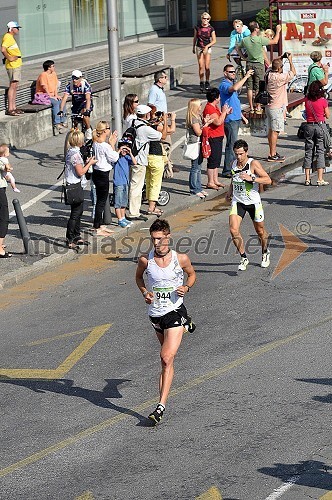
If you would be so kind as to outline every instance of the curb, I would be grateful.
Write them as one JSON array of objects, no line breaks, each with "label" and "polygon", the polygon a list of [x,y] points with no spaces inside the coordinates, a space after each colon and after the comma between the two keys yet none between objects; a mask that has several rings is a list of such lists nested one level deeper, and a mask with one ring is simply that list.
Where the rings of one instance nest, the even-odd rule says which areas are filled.
[{"label": "curb", "polygon": [[[48,256],[39,261],[20,269],[16,271],[12,271],[4,275],[0,281],[0,290],[15,285],[20,284],[39,275],[55,268],[60,265],[76,260],[84,254],[78,253],[68,250],[68,252],[62,255],[54,254]],[[303,160],[304,154],[299,152],[294,154],[283,163],[271,165],[268,164],[264,166],[265,170],[270,174],[286,169],[294,169]],[[178,212],[189,208],[203,202],[197,202],[194,196],[187,196],[181,206],[172,207],[164,213],[165,218],[171,216]],[[120,239],[125,234],[133,233],[138,231],[147,224],[147,221],[139,222],[127,229],[121,230],[112,234],[112,238],[116,240]],[[209,193],[209,200],[219,197],[225,196],[226,192],[211,192],[211,196]]]}]

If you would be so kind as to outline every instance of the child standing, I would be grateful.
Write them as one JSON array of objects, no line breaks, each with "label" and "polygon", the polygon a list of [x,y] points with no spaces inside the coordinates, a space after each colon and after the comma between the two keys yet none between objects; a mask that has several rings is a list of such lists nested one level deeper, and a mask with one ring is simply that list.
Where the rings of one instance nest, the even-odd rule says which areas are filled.
[{"label": "child standing", "polygon": [[128,199],[130,176],[130,167],[137,164],[136,160],[132,153],[131,149],[132,143],[127,139],[121,139],[118,144],[119,150],[119,159],[114,165],[113,181],[114,191],[114,202],[115,212],[118,219],[118,225],[122,228],[129,227],[132,223],[124,217],[128,203]]},{"label": "child standing", "polygon": [[14,192],[19,193],[20,193],[20,191],[16,186],[15,179],[11,172],[13,169],[10,164],[8,158],[10,153],[9,152],[9,148],[7,144],[3,144],[1,145],[0,146],[0,160],[5,167],[4,170],[4,177],[10,184]]}]

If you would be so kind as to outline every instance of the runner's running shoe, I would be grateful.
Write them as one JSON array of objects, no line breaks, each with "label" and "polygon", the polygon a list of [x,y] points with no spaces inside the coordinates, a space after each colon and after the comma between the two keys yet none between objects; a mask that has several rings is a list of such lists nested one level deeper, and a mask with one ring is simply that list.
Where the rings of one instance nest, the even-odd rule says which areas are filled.
[{"label": "runner's running shoe", "polygon": [[262,268],[266,268],[269,267],[270,263],[270,252],[271,251],[267,250],[268,251],[262,254],[262,259],[261,266]]},{"label": "runner's running shoe", "polygon": [[249,262],[248,258],[244,257],[242,257],[239,265],[238,268],[239,271],[245,271]]},{"label": "runner's running shoe", "polygon": [[193,333],[195,331],[196,327],[195,323],[193,322],[191,317],[188,316],[187,322],[185,326],[185,330],[186,329],[188,333]]},{"label": "runner's running shoe", "polygon": [[148,418],[153,421],[155,425],[159,423],[161,420],[163,415],[164,409],[161,405],[158,405],[156,409],[150,414],[149,414]]}]

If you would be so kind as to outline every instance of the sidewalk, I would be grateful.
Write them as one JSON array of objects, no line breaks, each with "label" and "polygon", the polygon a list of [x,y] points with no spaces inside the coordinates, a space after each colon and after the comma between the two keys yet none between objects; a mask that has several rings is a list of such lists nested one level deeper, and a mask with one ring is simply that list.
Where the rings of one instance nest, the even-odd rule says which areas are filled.
[{"label": "sidewalk", "polygon": [[[12,259],[0,259],[0,288],[22,281],[67,261],[77,258],[77,254],[65,247],[65,230],[70,208],[60,202],[61,180],[57,183],[56,178],[63,168],[63,149],[64,137],[60,135],[35,144],[26,149],[12,151],[11,161],[18,186],[21,190],[20,194],[14,196],[10,186],[7,190],[10,211],[13,210],[12,201],[14,197],[19,199],[38,255],[34,256],[25,255],[15,216],[11,217],[8,235],[6,239],[7,249],[14,254]],[[177,130],[173,137],[173,161],[180,170],[170,181],[164,181],[163,186],[171,192],[171,201],[165,208],[165,217],[198,203],[204,203],[189,195],[188,182],[190,162],[182,159],[181,145],[184,138],[184,125],[187,103],[189,98],[202,96],[197,94],[198,81],[196,60],[192,50],[192,37],[182,37],[157,38],[155,43],[165,43],[165,64],[183,65],[183,83],[180,87],[167,92],[169,110],[177,110]],[[268,172],[274,172],[287,165],[288,167],[300,164],[304,154],[303,142],[298,141],[296,134],[300,121],[291,119],[286,129],[288,136],[280,138],[278,152],[286,157],[285,164],[265,163],[267,152],[267,139],[263,137],[244,137],[248,142],[252,153],[256,159],[260,160]],[[222,68],[226,62],[225,56],[228,39],[218,38],[217,47],[213,49],[212,68],[212,84],[219,85],[222,73]],[[148,223],[136,223],[128,230],[120,229],[115,225],[111,227],[115,231],[111,238],[117,239],[149,226],[153,220],[150,216]],[[82,227],[86,230],[92,227],[91,208],[88,189],[86,195],[85,211],[82,220]],[[101,241],[97,245],[94,237],[88,236],[91,243],[88,251],[99,252]],[[64,59],[60,62],[72,70],[73,58]],[[209,192],[209,199],[223,195],[227,189],[217,192]],[[203,164],[203,183],[206,182],[206,170]],[[142,211],[146,211],[148,206],[143,204]],[[92,123],[95,124],[97,117],[93,117]],[[101,243],[107,243],[106,237]]]}]

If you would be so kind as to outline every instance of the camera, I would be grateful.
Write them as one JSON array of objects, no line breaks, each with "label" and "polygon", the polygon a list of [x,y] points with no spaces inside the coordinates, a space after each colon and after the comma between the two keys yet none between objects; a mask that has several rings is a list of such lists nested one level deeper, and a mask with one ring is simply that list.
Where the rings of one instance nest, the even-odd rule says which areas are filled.
[{"label": "camera", "polygon": [[163,113],[162,111],[156,111],[155,114],[155,116],[159,118],[160,117],[164,114]]},{"label": "camera", "polygon": [[289,52],[285,52],[282,56],[282,59],[285,59],[289,57],[290,53]]}]

